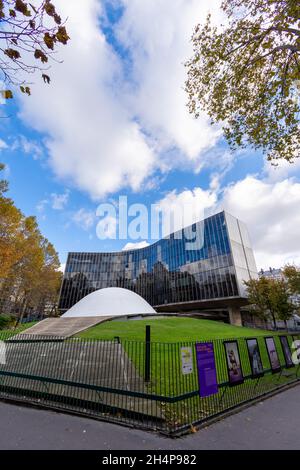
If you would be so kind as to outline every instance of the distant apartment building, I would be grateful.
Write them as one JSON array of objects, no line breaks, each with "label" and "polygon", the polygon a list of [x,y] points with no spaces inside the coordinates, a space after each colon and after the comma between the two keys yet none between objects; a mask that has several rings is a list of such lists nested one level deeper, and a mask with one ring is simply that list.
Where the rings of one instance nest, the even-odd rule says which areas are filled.
[{"label": "distant apartment building", "polygon": [[259,274],[259,277],[262,277],[275,279],[280,280],[284,279],[282,269],[269,267],[269,268],[270,269],[266,270],[261,269],[258,274]]},{"label": "distant apartment building", "polygon": [[[285,278],[283,272],[281,268],[274,268],[270,267],[268,268],[270,269],[266,270],[261,269],[258,274],[259,274],[259,277],[263,277],[271,279],[281,280],[285,280]],[[290,299],[296,306],[300,306],[300,295],[291,295]]]}]

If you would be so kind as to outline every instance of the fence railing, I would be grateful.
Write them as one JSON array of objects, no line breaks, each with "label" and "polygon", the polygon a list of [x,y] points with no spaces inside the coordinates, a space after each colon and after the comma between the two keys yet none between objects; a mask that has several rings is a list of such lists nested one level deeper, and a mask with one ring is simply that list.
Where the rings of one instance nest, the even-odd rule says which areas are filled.
[{"label": "fence railing", "polygon": [[264,321],[260,320],[262,321],[243,321],[243,326],[249,328],[253,328],[263,330],[261,329],[276,332],[283,332],[281,333],[287,332],[291,334],[298,333],[300,334],[300,324],[298,324],[298,322],[289,320],[287,326],[286,326],[284,322],[279,322],[278,320],[275,328],[275,326],[272,322],[268,321]]},{"label": "fence railing", "polygon": [[[213,344],[218,392],[205,397],[200,397],[198,373],[199,369],[194,342],[166,343],[127,341],[90,340],[74,338],[66,340],[60,338],[5,334],[0,332],[0,398],[11,398],[27,401],[49,407],[56,408],[135,426],[159,430],[168,434],[175,434],[188,429],[191,425],[200,424],[234,408],[268,394],[299,380],[299,366],[288,361],[288,351],[293,352],[293,341],[298,338],[285,334],[286,342],[282,341],[278,335],[272,336],[279,363],[275,369],[273,352],[268,351],[265,339],[261,336],[257,336],[257,347],[261,363],[259,374],[253,374],[253,356],[249,355],[248,338],[218,339],[210,340]],[[182,355],[182,348],[191,348],[190,367],[188,373],[183,370]],[[243,378],[242,382],[234,385],[230,379],[229,368],[233,365],[231,373],[235,373],[237,365]],[[234,345],[226,350],[224,344],[230,342]],[[231,356],[233,352],[238,355],[233,361]]]}]

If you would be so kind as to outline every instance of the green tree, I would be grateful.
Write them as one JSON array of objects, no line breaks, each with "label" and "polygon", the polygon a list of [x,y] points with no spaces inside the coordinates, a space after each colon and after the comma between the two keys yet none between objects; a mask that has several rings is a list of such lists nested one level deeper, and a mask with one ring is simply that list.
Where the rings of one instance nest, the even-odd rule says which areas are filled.
[{"label": "green tree", "polygon": [[272,318],[275,329],[277,328],[276,319],[286,322],[290,318],[295,310],[295,307],[290,300],[289,290],[286,281],[262,277],[258,279],[253,279],[244,282],[246,286],[247,290],[248,301],[251,306],[251,311],[260,318],[267,319]]},{"label": "green tree", "polygon": [[43,238],[40,246],[43,254],[43,263],[42,267],[39,271],[34,288],[31,294],[31,301],[35,305],[39,312],[44,312],[46,308],[49,313],[56,313],[57,301],[62,280],[62,274],[59,270],[60,266],[58,255],[53,246],[47,239]]},{"label": "green tree", "polygon": [[[6,180],[0,179],[0,198],[6,191],[7,193],[8,187],[8,182]],[[5,165],[1,163],[0,164],[0,172],[4,170],[5,169]]]},{"label": "green tree", "polygon": [[220,30],[213,25],[209,15],[205,24],[196,27],[192,37],[194,52],[190,60],[186,63],[188,78],[186,83],[189,111],[197,117],[201,110],[205,110],[211,118],[212,123],[221,123],[224,135],[232,149],[249,146],[261,150],[274,165],[279,158],[291,162],[299,156],[300,134],[299,118],[300,104],[300,0],[224,0],[221,7],[228,19],[228,24]]},{"label": "green tree", "polygon": [[287,322],[291,317],[295,311],[295,305],[291,302],[289,288],[288,283],[284,280],[272,280],[269,293],[270,297],[270,302],[272,306],[272,309],[274,313],[274,317],[284,322],[287,329]]},{"label": "green tree", "polygon": [[283,269],[283,274],[287,281],[291,295],[300,295],[300,268],[292,265],[286,265]]},{"label": "green tree", "polygon": [[266,320],[271,316],[273,320],[274,326],[276,326],[276,322],[275,313],[273,310],[272,305],[270,301],[270,284],[269,279],[263,277],[258,279],[250,279],[249,281],[245,281],[244,283],[247,289],[247,295],[249,303],[251,306],[251,312],[260,318]]},{"label": "green tree", "polygon": [[35,217],[26,217],[15,206],[12,200],[0,193],[0,312],[7,313],[6,309],[13,303],[15,312],[19,312],[19,322],[29,309],[42,313],[52,305],[56,305],[61,279],[60,264],[58,256],[52,244],[41,234]]},{"label": "green tree", "polygon": [[[7,181],[0,179],[0,285],[2,280],[7,277],[12,265],[19,259],[20,255],[18,243],[20,239],[20,232],[19,230],[22,218],[22,214],[15,206],[11,199],[4,197],[4,193],[8,190],[8,185]],[[0,164],[0,172],[6,167],[2,164]]]},{"label": "green tree", "polygon": [[14,205],[12,200],[0,196],[0,281],[8,277],[13,265],[21,258],[20,245],[21,237],[20,228],[22,220],[22,214]]},{"label": "green tree", "polygon": [[42,77],[45,83],[50,83],[50,77],[46,72],[47,68],[45,67],[54,53],[58,44],[67,44],[69,37],[66,28],[57,12],[54,4],[49,0],[40,0],[39,4],[35,6],[22,0],[0,0],[0,77],[9,88],[2,90],[2,94],[5,99],[9,99],[13,97],[12,86],[19,86],[22,93],[30,95],[31,91],[29,87],[24,80],[24,74],[31,74],[37,70],[42,71]]}]

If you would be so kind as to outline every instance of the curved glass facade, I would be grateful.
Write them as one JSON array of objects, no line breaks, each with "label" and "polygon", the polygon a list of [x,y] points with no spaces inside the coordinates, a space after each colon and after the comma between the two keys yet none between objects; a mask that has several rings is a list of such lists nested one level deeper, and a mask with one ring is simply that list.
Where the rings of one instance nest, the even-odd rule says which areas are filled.
[{"label": "curved glass facade", "polygon": [[[69,253],[66,266],[59,303],[59,308],[62,312],[67,310],[82,298],[95,290],[107,287],[122,287],[132,290],[140,295],[153,306],[219,299],[238,297],[242,296],[242,281],[257,275],[255,263],[246,228],[242,223],[225,212],[221,212],[193,225],[186,229],[177,232],[145,248],[114,253],[91,253],[77,252]],[[192,249],[187,249],[191,240],[199,240],[192,244]]]}]

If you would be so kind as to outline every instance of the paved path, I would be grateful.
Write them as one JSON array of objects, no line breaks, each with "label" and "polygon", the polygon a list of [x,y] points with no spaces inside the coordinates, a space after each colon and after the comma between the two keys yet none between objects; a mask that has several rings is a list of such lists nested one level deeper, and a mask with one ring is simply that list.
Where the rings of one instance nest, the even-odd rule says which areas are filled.
[{"label": "paved path", "polygon": [[159,450],[228,449],[300,449],[300,386],[297,386],[257,404],[193,434],[177,439],[166,438],[153,433],[127,428],[112,424],[64,414],[0,402],[0,449],[68,449],[122,450],[149,449]]},{"label": "paved path", "polygon": [[[6,344],[6,364],[1,366],[1,370],[12,371],[29,375],[52,378],[95,385],[122,390],[145,392],[145,386],[144,381],[129,358],[121,344],[114,341],[79,341],[75,340],[63,342],[39,342],[29,343],[22,341],[15,343],[9,340]],[[124,396],[101,391],[100,398],[102,404],[147,414],[151,413],[156,417],[161,417],[162,413],[158,406],[149,406],[149,402],[144,398],[124,401]],[[46,392],[94,402],[99,402],[99,396],[97,392],[92,390],[84,390],[72,387],[48,383]],[[12,377],[6,377],[1,380],[1,385],[36,391],[45,391],[45,387],[42,382]]]},{"label": "paved path", "polygon": [[51,318],[47,318],[37,323],[31,327],[20,334],[16,335],[14,339],[18,338],[20,339],[24,338],[28,339],[28,336],[36,336],[40,337],[49,336],[57,339],[59,337],[63,338],[67,338],[98,324],[102,322],[106,321],[112,317],[106,316],[104,317],[89,317]]}]

